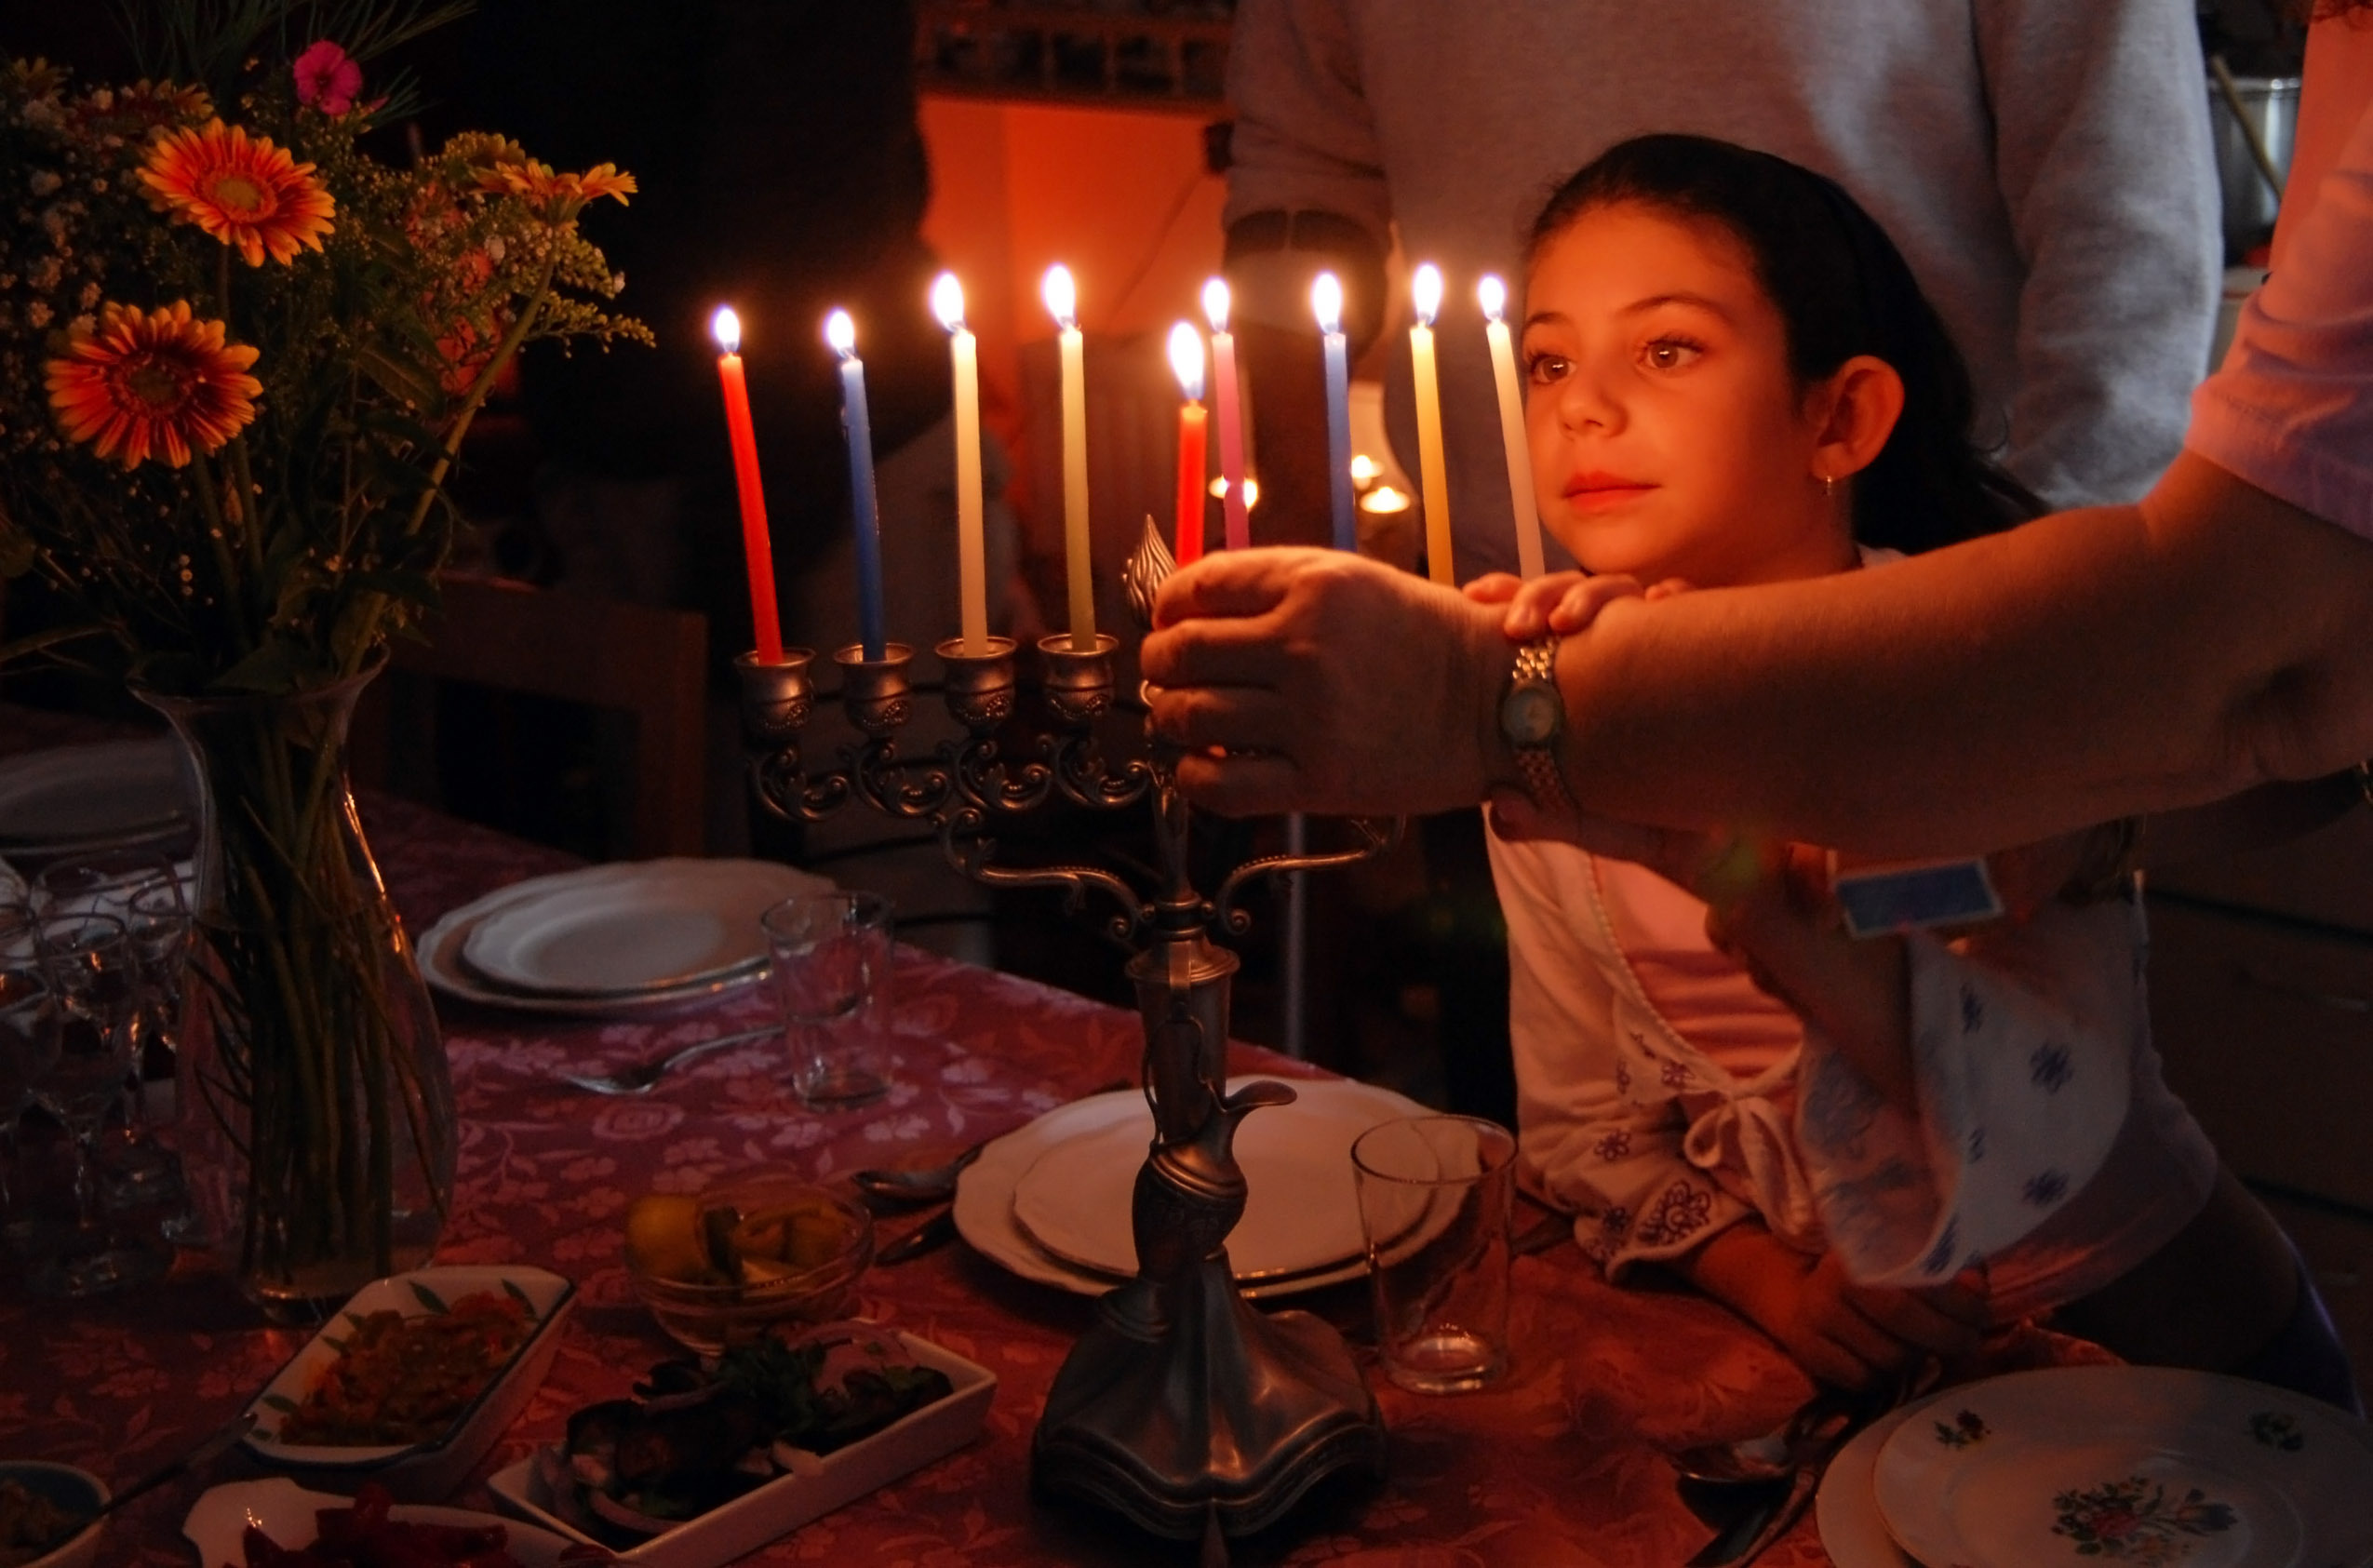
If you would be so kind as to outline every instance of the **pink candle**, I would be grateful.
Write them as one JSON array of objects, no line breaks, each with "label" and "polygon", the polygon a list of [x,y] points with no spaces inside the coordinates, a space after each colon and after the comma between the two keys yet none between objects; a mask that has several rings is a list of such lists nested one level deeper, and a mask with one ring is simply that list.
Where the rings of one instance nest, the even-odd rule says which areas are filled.
[{"label": "pink candle", "polygon": [[1243,431],[1239,382],[1231,333],[1227,329],[1231,295],[1225,281],[1214,277],[1204,286],[1203,303],[1212,327],[1213,382],[1224,491],[1225,541],[1228,549],[1249,548],[1249,503],[1246,491]]},{"label": "pink candle", "polygon": [[1174,326],[1169,338],[1169,356],[1180,382],[1184,400],[1180,410],[1174,560],[1182,567],[1199,559],[1203,551],[1207,413],[1201,401],[1204,379],[1203,345],[1191,325],[1182,321]]}]

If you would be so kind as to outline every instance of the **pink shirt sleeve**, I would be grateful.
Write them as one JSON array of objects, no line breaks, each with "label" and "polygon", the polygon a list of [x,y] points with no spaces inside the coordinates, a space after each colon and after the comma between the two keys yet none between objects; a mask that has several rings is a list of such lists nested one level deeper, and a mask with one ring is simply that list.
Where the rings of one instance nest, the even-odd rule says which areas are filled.
[{"label": "pink shirt sleeve", "polygon": [[2373,541],[2373,101],[2368,101],[2277,270],[2245,306],[2232,346],[2223,365],[2196,390],[2186,444],[2191,449],[2272,496]]}]

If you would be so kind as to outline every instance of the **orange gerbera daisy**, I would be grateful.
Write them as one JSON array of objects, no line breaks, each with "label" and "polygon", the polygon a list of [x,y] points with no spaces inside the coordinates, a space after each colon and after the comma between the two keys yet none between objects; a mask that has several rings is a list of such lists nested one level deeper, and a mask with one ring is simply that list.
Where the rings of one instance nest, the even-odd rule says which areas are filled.
[{"label": "orange gerbera daisy", "polygon": [[195,319],[186,302],[150,312],[109,303],[95,328],[73,331],[64,355],[46,362],[50,404],[69,438],[93,444],[97,456],[118,460],[129,470],[158,451],[175,468],[190,463],[194,448],[211,453],[253,420],[260,382],[247,372],[259,356],[257,348],[226,344],[224,322]]},{"label": "orange gerbera daisy", "polygon": [[319,251],[322,237],[330,232],[334,200],[313,178],[315,165],[296,163],[284,148],[215,118],[200,128],[170,130],[157,140],[141,174],[154,199],[166,209],[238,250],[250,266],[261,266],[265,253],[285,264],[304,246]]},{"label": "orange gerbera daisy", "polygon": [[480,187],[491,192],[520,195],[531,200],[549,201],[563,208],[562,217],[571,216],[590,201],[608,195],[623,204],[638,189],[633,176],[618,171],[613,163],[601,163],[582,174],[556,172],[552,168],[535,159],[499,161],[480,172]]}]

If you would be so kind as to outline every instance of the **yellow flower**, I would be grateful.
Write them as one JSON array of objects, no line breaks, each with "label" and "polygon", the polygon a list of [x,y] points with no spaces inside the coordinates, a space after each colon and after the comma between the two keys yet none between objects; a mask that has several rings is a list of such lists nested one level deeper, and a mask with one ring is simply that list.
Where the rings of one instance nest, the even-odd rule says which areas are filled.
[{"label": "yellow flower", "polygon": [[249,266],[261,266],[267,250],[275,261],[288,263],[303,246],[319,251],[322,237],[330,232],[335,203],[313,177],[314,165],[297,163],[266,137],[250,138],[242,127],[226,127],[218,117],[201,127],[168,131],[155,141],[141,175],[158,205],[239,251]]},{"label": "yellow flower", "polygon": [[133,469],[157,451],[175,468],[188,464],[195,448],[211,453],[253,420],[260,382],[247,372],[259,356],[253,346],[226,344],[224,322],[194,319],[186,302],[153,311],[109,303],[96,326],[72,331],[65,354],[45,363],[49,401],[70,440],[92,443],[97,455]]},{"label": "yellow flower", "polygon": [[560,217],[570,217],[591,201],[607,195],[623,204],[638,189],[633,176],[618,171],[613,163],[601,163],[582,174],[559,173],[538,160],[498,161],[480,170],[480,187],[492,193],[513,194],[555,205]]}]

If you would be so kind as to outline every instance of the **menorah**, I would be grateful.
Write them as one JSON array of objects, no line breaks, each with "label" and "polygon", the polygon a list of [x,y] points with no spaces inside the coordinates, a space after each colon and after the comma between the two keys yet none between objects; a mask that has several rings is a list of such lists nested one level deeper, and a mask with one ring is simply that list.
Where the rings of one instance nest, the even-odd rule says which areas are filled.
[{"label": "menorah", "polygon": [[[1235,866],[1207,898],[1188,872],[1189,810],[1175,783],[1176,754],[1153,742],[1146,757],[1115,760],[1098,733],[1115,706],[1115,637],[1098,633],[1082,648],[1066,633],[1039,643],[1049,731],[1012,741],[1019,692],[1015,642],[996,637],[969,652],[961,637],[938,643],[946,707],[965,733],[916,757],[901,755],[897,736],[913,717],[912,648],[890,642],[875,659],[855,645],[837,651],[842,705],[862,740],[840,746],[837,767],[811,772],[799,747],[815,702],[811,650],[790,649],[780,664],[739,660],[752,781],[766,808],[789,821],[817,822],[856,802],[892,818],[932,823],[949,864],[988,888],[1060,888],[1075,913],[1095,893],[1113,904],[1106,933],[1124,948],[1146,1037],[1141,1079],[1157,1131],[1132,1195],[1138,1275],[1106,1293],[1056,1377],[1033,1442],[1033,1481],[1044,1494],[1088,1498],[1166,1537],[1250,1534],[1275,1521],[1319,1480],[1338,1471],[1384,1471],[1383,1420],[1348,1349],[1332,1327],[1306,1311],[1258,1312],[1240,1295],[1224,1245],[1243,1213],[1249,1187],[1231,1146],[1244,1116],[1296,1098],[1286,1083],[1257,1080],[1227,1092],[1225,1058],[1235,955],[1209,940],[1214,928],[1240,937],[1252,922],[1237,900],[1255,878],[1350,864],[1388,849],[1400,830],[1355,821],[1348,849],[1260,856]],[[996,827],[1059,802],[1102,813],[1149,806],[1159,863],[1150,892],[1101,866],[999,864]],[[1130,602],[1144,624],[1173,559],[1150,520],[1123,577]]]}]

